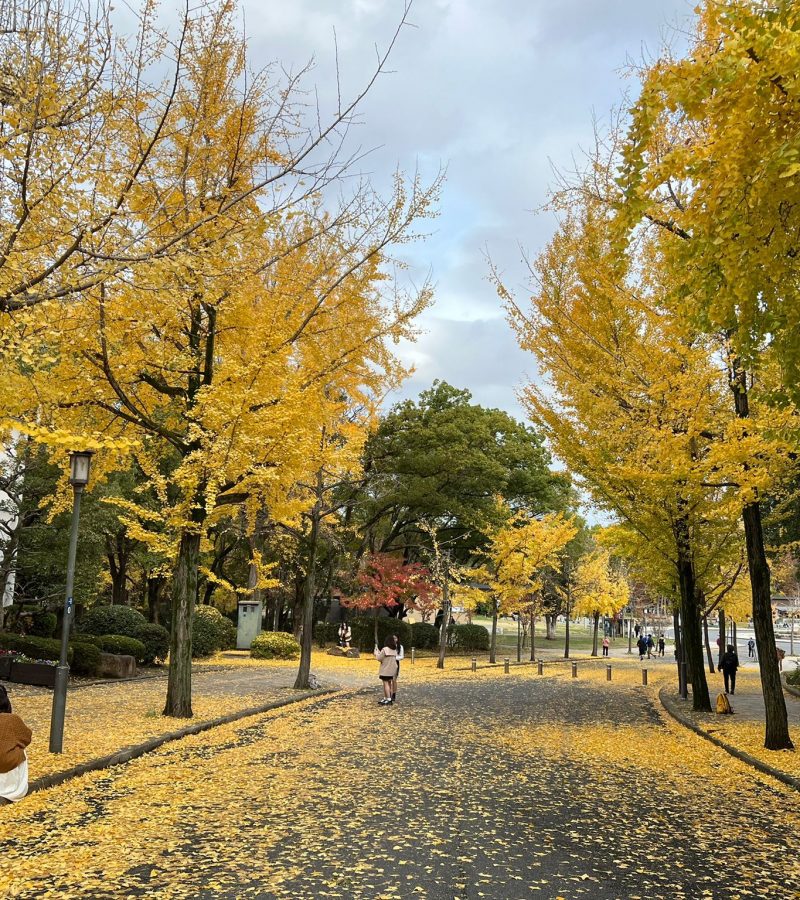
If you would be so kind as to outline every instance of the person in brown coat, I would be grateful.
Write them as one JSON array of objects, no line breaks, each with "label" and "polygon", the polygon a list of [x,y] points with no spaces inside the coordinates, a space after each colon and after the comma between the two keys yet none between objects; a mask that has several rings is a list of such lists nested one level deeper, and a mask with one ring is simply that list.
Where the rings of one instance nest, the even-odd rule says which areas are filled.
[{"label": "person in brown coat", "polygon": [[391,705],[392,701],[392,687],[398,670],[397,655],[397,645],[394,636],[390,635],[386,640],[383,648],[379,650],[376,644],[374,651],[375,658],[380,662],[379,677],[383,683],[384,694],[384,698],[379,701],[380,705]]},{"label": "person in brown coat", "polygon": [[13,713],[6,689],[0,684],[0,804],[14,802],[21,799],[28,793],[28,764],[25,750],[32,740],[32,733],[19,716]]}]

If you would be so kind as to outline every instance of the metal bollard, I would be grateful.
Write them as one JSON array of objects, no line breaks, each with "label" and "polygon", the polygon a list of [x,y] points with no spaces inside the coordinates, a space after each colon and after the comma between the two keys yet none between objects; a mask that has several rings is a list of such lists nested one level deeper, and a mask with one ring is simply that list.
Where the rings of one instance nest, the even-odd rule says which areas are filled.
[{"label": "metal bollard", "polygon": [[505,674],[509,674],[509,666],[510,662],[509,658],[504,658],[504,670]]},{"label": "metal bollard", "polygon": [[577,678],[577,662],[572,662],[571,666],[572,668],[572,676],[573,678]]},{"label": "metal bollard", "polygon": [[415,660],[415,648],[411,647],[411,659],[412,665],[414,664]]},{"label": "metal bollard", "polygon": [[606,666],[606,675],[607,681],[611,681],[612,679],[612,668],[610,664]]},{"label": "metal bollard", "polygon": [[538,664],[538,675],[543,675],[543,661],[539,659]]},{"label": "metal bollard", "polygon": [[647,686],[648,682],[648,671],[645,667],[642,670],[642,684],[643,686]]},{"label": "metal bollard", "polygon": [[477,659],[474,657],[472,657],[471,664],[471,668],[472,672],[475,672],[477,667]]}]

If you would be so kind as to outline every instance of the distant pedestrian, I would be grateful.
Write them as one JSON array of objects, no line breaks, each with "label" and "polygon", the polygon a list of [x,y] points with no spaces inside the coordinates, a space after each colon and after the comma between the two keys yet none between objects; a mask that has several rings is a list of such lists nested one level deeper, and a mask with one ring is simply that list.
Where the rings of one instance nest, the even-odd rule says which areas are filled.
[{"label": "distant pedestrian", "polygon": [[653,640],[652,635],[648,635],[646,640],[646,644],[647,658],[649,659],[651,658],[651,654],[655,646],[655,644]]},{"label": "distant pedestrian", "polygon": [[658,656],[663,657],[665,656],[665,639],[663,635],[660,635],[658,641]]},{"label": "distant pedestrian", "polygon": [[610,642],[607,636],[602,640],[602,654],[605,658],[609,656],[609,650]]},{"label": "distant pedestrian", "polygon": [[26,750],[32,738],[32,733],[19,716],[13,713],[11,704],[5,687],[0,684],[0,805],[16,802],[25,797],[28,791],[28,765]]},{"label": "distant pedestrian", "polygon": [[748,658],[755,658],[755,642],[753,638],[750,638],[747,643],[748,653]]},{"label": "distant pedestrian", "polygon": [[723,673],[724,679],[725,693],[735,695],[736,673],[739,667],[739,661],[735,646],[730,644],[720,660],[719,667]]},{"label": "distant pedestrian", "polygon": [[783,671],[783,663],[785,656],[785,651],[780,647],[776,645],[776,653],[779,667],[779,671]]},{"label": "distant pedestrian", "polygon": [[638,639],[640,632],[640,625],[636,624],[634,628],[635,635]]},{"label": "distant pedestrian", "polygon": [[392,687],[397,674],[397,645],[394,636],[390,635],[386,640],[383,648],[379,649],[377,644],[374,649],[374,656],[380,662],[379,677],[383,684],[384,698],[379,701],[380,705],[390,705],[392,701]]},{"label": "distant pedestrian", "polygon": [[338,642],[339,646],[346,649],[350,648],[352,637],[352,632],[351,628],[347,622],[343,621],[340,625],[338,631]]},{"label": "distant pedestrian", "polygon": [[397,635],[394,635],[397,651],[397,669],[392,686],[391,700],[395,703],[397,691],[397,685],[400,667],[400,661],[404,659],[404,649]]},{"label": "distant pedestrian", "polygon": [[646,640],[644,636],[640,636],[637,642],[637,647],[639,651],[640,661],[642,661],[647,651],[647,645]]}]

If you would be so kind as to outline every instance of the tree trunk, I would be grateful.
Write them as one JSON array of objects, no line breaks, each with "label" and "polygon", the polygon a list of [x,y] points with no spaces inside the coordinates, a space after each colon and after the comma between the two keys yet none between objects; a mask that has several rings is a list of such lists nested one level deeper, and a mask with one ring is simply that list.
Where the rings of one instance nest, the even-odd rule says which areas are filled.
[{"label": "tree trunk", "polygon": [[535,648],[535,633],[536,619],[532,611],[531,616],[531,626],[530,630],[531,640],[531,646],[530,661],[536,661]]},{"label": "tree trunk", "polygon": [[632,653],[632,644],[633,626],[633,622],[632,615],[629,615],[628,622],[628,654],[631,655]]},{"label": "tree trunk", "polygon": [[555,636],[556,620],[557,616],[554,614],[546,614],[545,618],[546,622],[546,640],[555,640],[556,634]]},{"label": "tree trunk", "polygon": [[443,615],[440,628],[439,643],[439,655],[436,667],[443,670],[446,650],[448,629],[451,615],[451,611],[449,585],[449,567],[447,559],[445,557],[444,576],[442,587]]},{"label": "tree trunk", "polygon": [[725,650],[726,640],[726,619],[724,610],[720,607],[719,614],[719,633],[717,666],[718,665]]},{"label": "tree trunk", "polygon": [[715,674],[715,670],[712,651],[709,640],[708,622],[708,618],[707,614],[703,614],[703,623],[704,639],[710,675],[711,674]]},{"label": "tree trunk", "polygon": [[569,587],[568,588],[568,599],[565,617],[565,641],[564,658],[569,660],[570,654],[570,616]]},{"label": "tree trunk", "polygon": [[490,648],[490,663],[494,664],[496,661],[497,626],[498,616],[498,611],[497,602],[495,598],[493,607],[492,626]]},{"label": "tree trunk", "polygon": [[673,610],[673,625],[675,649],[675,657],[678,674],[678,678],[679,684],[681,679],[681,667],[683,660],[683,647],[678,608]]},{"label": "tree trunk", "polygon": [[591,656],[595,657],[598,656],[598,640],[599,618],[599,612],[595,612],[593,615],[593,640]]},{"label": "tree trunk", "polygon": [[[760,665],[761,683],[766,715],[765,748],[773,750],[792,749],[793,745],[789,732],[787,713],[778,666],[771,603],[770,574],[765,552],[760,506],[758,499],[744,506],[742,514],[745,534],[753,603],[753,621]],[[734,358],[731,362],[730,382],[737,418],[749,419],[749,404],[747,374],[738,359]]]},{"label": "tree trunk", "polygon": [[521,654],[522,650],[521,641],[521,612],[518,612],[517,625],[517,663],[521,663]]},{"label": "tree trunk", "polygon": [[182,718],[192,717],[191,693],[192,625],[197,594],[200,541],[200,534],[184,530],[181,535],[180,546],[173,579],[171,606],[171,625],[168,685],[164,715]]},{"label": "tree trunk", "polygon": [[146,579],[146,596],[149,621],[159,625],[159,605],[161,598],[161,592],[165,583],[165,577],[160,575],[156,576],[148,575]]},{"label": "tree trunk", "polygon": [[319,520],[319,505],[312,509],[307,568],[303,586],[302,626],[300,641],[301,647],[301,653],[297,676],[294,685],[295,689],[308,689],[310,672],[314,617],[314,601],[316,562],[318,550]]},{"label": "tree trunk", "polygon": [[688,520],[683,516],[676,520],[675,529],[681,610],[682,636],[682,649],[692,687],[693,709],[699,711],[711,711],[711,707],[703,657],[700,614],[697,599],[697,589],[690,545]]},{"label": "tree trunk", "polygon": [[294,602],[292,612],[292,628],[294,637],[299,641],[301,641],[304,603],[303,598],[304,579],[301,576],[299,568],[294,578],[295,588]]}]

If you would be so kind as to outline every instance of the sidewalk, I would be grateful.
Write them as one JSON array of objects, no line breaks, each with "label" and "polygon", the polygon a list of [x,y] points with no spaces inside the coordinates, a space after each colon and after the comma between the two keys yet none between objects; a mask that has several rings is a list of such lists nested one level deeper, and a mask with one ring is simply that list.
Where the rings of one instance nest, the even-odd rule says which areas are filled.
[{"label": "sidewalk", "polygon": [[[33,740],[28,750],[30,781],[36,780],[115,753],[185,727],[270,703],[303,696],[293,689],[297,667],[296,660],[286,667],[264,662],[249,667],[232,665],[222,670],[218,658],[213,665],[197,665],[193,667],[193,719],[168,718],[162,715],[167,687],[167,678],[156,675],[139,680],[76,686],[68,692],[63,754],[49,754],[48,740],[53,691],[43,688],[8,683],[7,687],[14,709],[33,730]],[[323,664],[312,667],[324,688],[361,687],[367,682],[364,674],[343,672],[338,673]]]},{"label": "sidewalk", "polygon": [[[729,697],[734,714],[729,716],[712,713],[699,713],[692,710],[691,703],[681,700],[674,685],[669,687],[665,698],[671,707],[705,733],[796,779],[800,778],[800,699],[784,692],[792,740],[795,745],[796,751],[769,751],[763,747],[765,710],[759,675],[755,667],[746,667],[738,673],[735,695]],[[707,676],[713,706],[719,693],[723,691],[723,680],[719,673]]]}]

